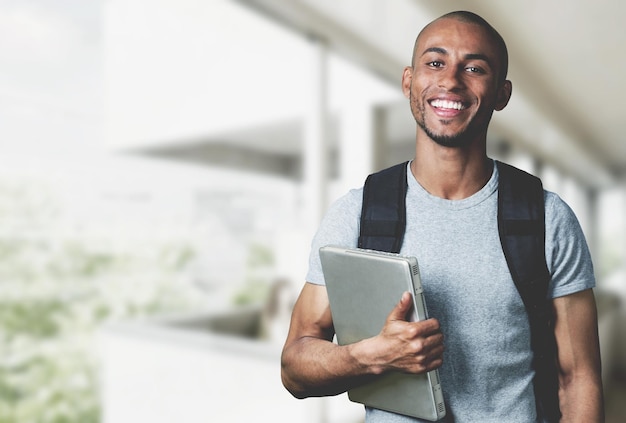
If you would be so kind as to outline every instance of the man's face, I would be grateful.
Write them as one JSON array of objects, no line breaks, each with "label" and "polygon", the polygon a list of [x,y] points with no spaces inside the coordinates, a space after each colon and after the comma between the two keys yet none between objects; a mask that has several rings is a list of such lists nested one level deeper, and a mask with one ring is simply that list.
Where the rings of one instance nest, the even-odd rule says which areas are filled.
[{"label": "man's face", "polygon": [[403,91],[410,100],[411,111],[420,129],[434,141],[443,146],[450,147],[464,146],[485,135],[493,110],[500,110],[505,107],[511,93],[511,85],[509,81],[499,84],[500,61],[496,44],[482,27],[452,19],[441,19],[433,23],[422,32],[417,43],[414,62],[412,68],[406,68],[403,77]]}]

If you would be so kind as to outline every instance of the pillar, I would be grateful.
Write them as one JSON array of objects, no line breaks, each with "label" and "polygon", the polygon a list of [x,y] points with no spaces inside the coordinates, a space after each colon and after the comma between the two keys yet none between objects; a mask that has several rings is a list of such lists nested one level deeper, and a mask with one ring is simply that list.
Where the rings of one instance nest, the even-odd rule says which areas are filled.
[{"label": "pillar", "polygon": [[312,58],[311,63],[312,77],[309,83],[303,85],[309,88],[308,95],[309,108],[305,118],[304,135],[303,169],[305,213],[307,217],[307,224],[312,228],[316,228],[320,221],[327,206],[328,168],[328,143],[327,139],[328,129],[328,107],[327,100],[328,78],[327,47],[323,40],[313,38],[311,49]]},{"label": "pillar", "polygon": [[339,145],[339,169],[340,181],[337,193],[344,193],[349,189],[361,186],[368,174],[385,167],[385,131],[386,111],[381,107],[375,107],[369,102],[356,100],[353,105],[342,110],[340,118]]}]

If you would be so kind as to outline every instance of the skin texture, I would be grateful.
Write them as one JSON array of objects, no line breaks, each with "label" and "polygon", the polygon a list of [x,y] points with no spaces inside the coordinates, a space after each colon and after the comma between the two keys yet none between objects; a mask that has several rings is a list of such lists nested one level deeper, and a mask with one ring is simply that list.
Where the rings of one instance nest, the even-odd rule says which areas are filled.
[{"label": "skin texture", "polygon": [[[432,22],[420,34],[415,45],[413,65],[405,68],[402,75],[402,87],[416,121],[416,155],[411,169],[414,177],[431,194],[448,199],[467,198],[481,189],[492,174],[491,162],[486,155],[486,134],[492,113],[506,107],[512,92],[512,83],[504,78],[505,66],[497,53],[501,50],[492,34],[482,26],[447,16]],[[334,332],[328,299],[325,287],[306,283],[294,307],[289,333],[282,354],[282,380],[286,388],[297,398],[339,394],[368,380],[371,376],[394,370],[421,374],[441,366],[444,348],[444,340],[437,319],[420,322],[405,321],[410,304],[407,292],[389,315],[381,333],[374,337],[351,345],[341,346],[332,343]],[[603,422],[600,364],[595,303],[592,290],[553,299],[556,322],[556,334],[560,375],[560,404],[564,422]]]},{"label": "skin texture", "polygon": [[556,324],[555,331],[558,349],[559,379],[559,399],[561,411],[563,415],[561,422],[604,422],[604,417],[600,354],[598,336],[596,304],[592,290],[587,290],[575,294],[557,298],[553,302],[556,318]]}]

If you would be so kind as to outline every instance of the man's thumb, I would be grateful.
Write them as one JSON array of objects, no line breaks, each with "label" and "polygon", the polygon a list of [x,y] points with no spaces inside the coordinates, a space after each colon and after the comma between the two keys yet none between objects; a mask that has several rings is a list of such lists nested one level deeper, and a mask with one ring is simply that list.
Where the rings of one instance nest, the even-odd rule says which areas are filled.
[{"label": "man's thumb", "polygon": [[407,314],[412,305],[411,294],[407,291],[403,293],[403,294],[400,300],[392,310],[388,316],[388,320],[400,320],[407,321]]}]

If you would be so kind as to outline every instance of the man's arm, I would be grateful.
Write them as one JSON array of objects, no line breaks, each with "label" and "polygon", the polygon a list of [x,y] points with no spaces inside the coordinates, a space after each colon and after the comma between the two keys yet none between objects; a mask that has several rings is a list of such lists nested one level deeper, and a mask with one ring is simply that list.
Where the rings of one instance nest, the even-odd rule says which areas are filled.
[{"label": "man's arm", "polygon": [[365,382],[373,375],[381,374],[392,369],[415,373],[423,373],[441,366],[443,351],[443,336],[435,319],[418,322],[406,322],[406,316],[411,307],[410,295],[406,292],[389,315],[384,327],[379,335],[350,345],[340,346],[332,342],[334,331],[326,288],[322,286],[306,283],[294,307],[289,331],[282,355],[282,368],[281,375],[284,386],[297,398],[316,396],[336,395]]},{"label": "man's arm", "polygon": [[558,351],[559,379],[560,384],[559,393],[560,408],[563,415],[561,422],[574,422],[599,423],[604,421],[602,384],[596,307],[593,291],[589,289],[578,293],[557,298],[553,301],[556,318],[555,331]]}]

